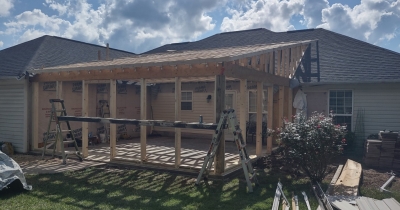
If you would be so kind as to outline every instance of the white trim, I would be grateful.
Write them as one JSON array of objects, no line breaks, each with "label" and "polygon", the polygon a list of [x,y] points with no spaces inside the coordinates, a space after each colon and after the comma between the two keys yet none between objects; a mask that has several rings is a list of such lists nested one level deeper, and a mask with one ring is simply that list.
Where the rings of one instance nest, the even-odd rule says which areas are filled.
[{"label": "white trim", "polygon": [[[181,95],[180,93],[181,101],[181,111],[191,111],[195,110],[193,108],[193,100],[194,94],[193,96],[193,91],[187,90],[181,90]],[[182,110],[182,102],[191,102],[192,104],[191,109],[189,110]],[[192,99],[190,100],[183,100],[182,97],[182,93],[184,92],[190,92],[192,96]]]},{"label": "white trim", "polygon": [[[250,112],[250,97],[249,99],[250,95],[250,92],[257,92],[257,90],[255,89],[250,89],[249,91],[248,89],[248,93],[247,95],[248,99],[248,103],[247,108],[248,114],[253,113],[257,113],[255,112]],[[263,89],[264,95],[265,97],[265,93],[269,94],[268,93],[267,89]],[[268,113],[266,109],[265,111],[263,106],[263,114],[267,114]],[[264,104],[263,105],[264,107]]]},{"label": "white trim", "polygon": [[[226,90],[225,93],[225,95],[229,94],[233,94],[233,100],[232,98],[233,102],[233,110],[234,108],[236,111],[237,106],[237,90]],[[226,105],[226,99],[225,101],[225,107]]]},{"label": "white trim", "polygon": [[[328,89],[328,113],[330,113],[330,99],[331,91],[351,91],[352,95],[352,114],[335,114],[334,112],[333,116],[350,116],[351,118],[351,130],[354,131],[354,89],[338,88],[340,89]],[[344,108],[345,110],[345,107]]]}]

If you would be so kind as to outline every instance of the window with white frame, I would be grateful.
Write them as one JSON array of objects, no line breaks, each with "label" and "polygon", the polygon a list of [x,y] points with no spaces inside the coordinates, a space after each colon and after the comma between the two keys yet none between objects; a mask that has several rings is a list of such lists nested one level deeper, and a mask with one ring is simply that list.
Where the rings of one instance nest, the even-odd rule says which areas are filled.
[{"label": "window with white frame", "polygon": [[[257,100],[257,91],[255,90],[249,90],[249,101],[248,107],[249,117],[249,121],[256,121]],[[267,92],[268,91],[264,90],[263,99],[263,120],[264,122],[266,118],[267,108]]]},{"label": "window with white frame", "polygon": [[192,110],[193,100],[191,99],[193,99],[192,95],[194,94],[190,91],[182,91],[181,94],[181,110]]},{"label": "window with white frame", "polygon": [[335,124],[346,125],[348,131],[351,131],[352,126],[353,104],[353,95],[352,90],[330,90],[329,95],[329,109],[333,114],[333,119]]}]

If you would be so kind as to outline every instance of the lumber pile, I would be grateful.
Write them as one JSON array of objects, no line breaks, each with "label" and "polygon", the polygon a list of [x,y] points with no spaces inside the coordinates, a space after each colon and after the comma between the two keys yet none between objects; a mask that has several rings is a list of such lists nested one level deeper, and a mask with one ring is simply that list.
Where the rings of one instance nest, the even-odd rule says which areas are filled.
[{"label": "lumber pile", "polygon": [[352,160],[348,159],[346,163],[343,168],[339,166],[333,178],[329,187],[328,186],[327,194],[333,196],[358,196],[358,189],[361,176],[362,172],[362,168],[361,164]]},{"label": "lumber pile", "polygon": [[371,140],[367,139],[365,143],[365,151],[364,162],[367,166],[376,168],[378,167],[383,168],[400,169],[400,140],[398,137],[398,132],[386,131],[379,131],[379,140]]}]

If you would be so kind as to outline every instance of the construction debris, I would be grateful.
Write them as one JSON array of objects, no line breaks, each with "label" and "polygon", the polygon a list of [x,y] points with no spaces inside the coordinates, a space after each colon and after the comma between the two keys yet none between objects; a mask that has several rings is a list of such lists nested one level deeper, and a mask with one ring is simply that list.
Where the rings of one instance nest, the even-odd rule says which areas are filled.
[{"label": "construction debris", "polygon": [[289,210],[290,203],[289,202],[284,194],[283,190],[282,189],[283,186],[282,185],[280,182],[278,182],[276,191],[273,203],[272,210],[278,210],[279,208],[280,197],[282,196],[283,197],[282,208],[282,209],[287,210]]},{"label": "construction debris", "polygon": [[395,178],[395,174],[392,172],[389,174],[392,175],[387,182],[385,182],[383,186],[380,187],[380,191],[382,192],[386,191],[387,192],[391,192],[385,189],[394,179]]},{"label": "construction debris", "polygon": [[0,151],[0,190],[4,189],[12,183],[19,180],[25,190],[31,190],[32,188],[31,186],[27,184],[26,180],[21,168],[20,167],[14,160],[4,153]]},{"label": "construction debris", "polygon": [[[362,167],[361,164],[352,160],[348,159],[346,163],[341,172],[339,177],[335,183],[331,188],[328,194],[334,196],[338,195],[341,196],[357,196],[358,194],[358,189],[362,171]],[[331,182],[331,183],[335,181],[335,176],[334,178]]]},{"label": "construction debris", "polygon": [[305,192],[304,191],[300,192],[302,193],[307,206],[308,210],[311,210],[310,204],[309,203],[308,198]]}]

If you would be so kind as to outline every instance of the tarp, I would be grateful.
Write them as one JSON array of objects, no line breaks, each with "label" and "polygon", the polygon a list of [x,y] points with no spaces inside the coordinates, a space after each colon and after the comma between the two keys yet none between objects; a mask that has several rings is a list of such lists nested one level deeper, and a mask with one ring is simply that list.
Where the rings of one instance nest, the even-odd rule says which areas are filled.
[{"label": "tarp", "polygon": [[22,184],[23,188],[27,190],[31,190],[32,188],[31,186],[27,184],[26,180],[21,168],[20,167],[14,160],[4,153],[0,151],[0,190],[4,189],[6,187],[13,182],[17,180],[19,180]]}]

